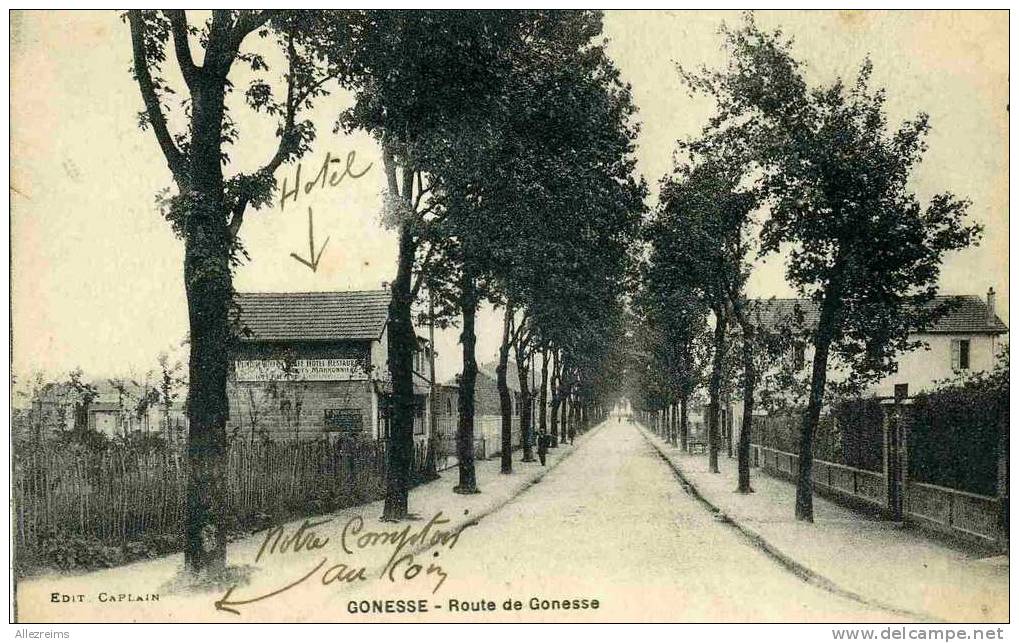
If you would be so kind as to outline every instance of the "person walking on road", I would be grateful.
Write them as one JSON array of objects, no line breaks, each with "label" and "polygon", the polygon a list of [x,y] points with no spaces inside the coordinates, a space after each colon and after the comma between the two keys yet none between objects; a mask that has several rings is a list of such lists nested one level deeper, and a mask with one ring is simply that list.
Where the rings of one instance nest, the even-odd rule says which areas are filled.
[{"label": "person walking on road", "polygon": [[541,465],[545,467],[547,454],[550,444],[550,437],[547,432],[541,432],[538,437],[538,454]]}]

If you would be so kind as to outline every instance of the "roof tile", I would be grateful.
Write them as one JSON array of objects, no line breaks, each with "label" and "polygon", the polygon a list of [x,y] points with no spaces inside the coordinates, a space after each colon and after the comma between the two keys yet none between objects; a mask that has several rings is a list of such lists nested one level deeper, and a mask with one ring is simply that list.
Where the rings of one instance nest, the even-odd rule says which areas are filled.
[{"label": "roof tile", "polygon": [[[996,314],[992,316],[985,301],[979,297],[972,295],[955,295],[951,296],[937,296],[928,306],[932,306],[951,301],[952,306],[947,313],[934,322],[933,327],[923,330],[929,333],[980,333],[999,334],[1008,332],[1008,328]],[[819,320],[819,305],[812,300],[790,298],[752,299],[751,302],[755,316],[764,327],[774,327],[782,323],[794,323],[801,314],[805,328],[814,328]]]},{"label": "roof tile", "polygon": [[243,339],[258,341],[319,340],[374,340],[380,337],[388,317],[390,290],[373,290],[366,291],[262,293],[237,293],[234,300],[240,310],[240,324]]}]

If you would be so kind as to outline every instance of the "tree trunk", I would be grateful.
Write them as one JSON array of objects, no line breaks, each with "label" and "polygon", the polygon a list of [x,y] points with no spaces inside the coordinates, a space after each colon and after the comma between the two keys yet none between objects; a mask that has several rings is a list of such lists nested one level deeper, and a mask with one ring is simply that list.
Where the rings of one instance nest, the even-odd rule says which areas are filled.
[{"label": "tree trunk", "polygon": [[827,364],[832,334],[831,322],[833,315],[829,317],[823,309],[815,337],[815,351],[812,364],[812,372],[810,394],[801,429],[795,513],[797,519],[813,523],[812,482],[813,442],[823,401],[826,379]]},{"label": "tree trunk", "polygon": [[408,515],[408,499],[414,452],[413,429],[414,405],[413,378],[413,356],[417,341],[413,326],[411,307],[413,299],[411,291],[411,275],[415,251],[411,230],[405,224],[400,231],[397,277],[391,285],[392,297],[389,307],[389,317],[387,329],[389,370],[393,388],[392,399],[392,411],[388,444],[386,497],[382,519],[386,521],[404,520]]},{"label": "tree trunk", "polygon": [[228,405],[226,390],[231,338],[228,321],[228,312],[232,295],[232,282],[225,226],[207,213],[196,211],[191,215],[196,220],[186,238],[184,271],[190,330],[189,384],[187,399],[189,426],[187,445],[187,479],[185,507],[185,569],[192,574],[218,574],[226,566],[226,531],[224,521],[227,509],[225,488],[226,460],[226,421]]},{"label": "tree trunk", "polygon": [[754,361],[753,330],[748,323],[743,326],[743,358],[744,378],[743,397],[744,405],[738,447],[738,482],[737,493],[753,493],[750,481],[750,452],[753,410],[756,379],[756,371]]},{"label": "tree trunk", "polygon": [[679,430],[680,448],[682,452],[689,452],[689,436],[688,413],[688,397],[684,392],[680,396],[680,411]]},{"label": "tree trunk", "polygon": [[532,447],[532,437],[531,433],[532,419],[531,411],[532,407],[532,393],[528,382],[529,369],[522,353],[518,351],[517,356],[517,368],[521,391],[520,410],[520,441],[523,452],[522,462],[534,462],[534,457]]},{"label": "tree trunk", "polygon": [[187,410],[189,421],[187,448],[188,471],[185,504],[185,569],[193,574],[216,575],[226,566],[226,423],[228,404],[226,389],[232,338],[229,325],[229,310],[233,291],[230,257],[231,242],[228,232],[221,160],[221,125],[223,117],[223,81],[204,80],[192,94],[192,148],[189,161],[190,180],[180,186],[191,202],[185,227],[184,281],[189,315],[190,347]]},{"label": "tree trunk", "polygon": [[438,477],[437,453],[438,447],[436,394],[435,349],[434,322],[434,296],[429,288],[429,304],[428,308],[429,320],[429,383],[428,406],[428,423],[426,455],[424,473],[428,480],[433,480]]},{"label": "tree trunk", "polygon": [[510,348],[510,327],[513,320],[513,308],[507,303],[504,316],[503,337],[499,352],[499,360],[497,368],[497,385],[500,399],[501,421],[501,473],[506,474],[512,473],[512,460],[511,456],[512,446],[512,401],[509,390],[507,380],[508,357]]},{"label": "tree trunk", "polygon": [[476,285],[472,276],[466,270],[462,280],[461,309],[463,320],[463,329],[461,334],[462,356],[462,373],[460,383],[458,402],[457,450],[458,458],[459,483],[454,489],[455,493],[466,494],[478,493],[474,456],[475,389],[477,374],[475,325],[477,305]]},{"label": "tree trunk", "polygon": [[709,470],[713,473],[719,473],[718,462],[719,440],[719,431],[720,393],[725,347],[725,337],[727,320],[724,312],[715,311],[716,319],[714,334],[714,347],[712,363],[712,370],[709,382],[709,402],[708,409],[709,417],[708,422]]},{"label": "tree trunk", "polygon": [[727,452],[727,457],[732,458],[734,454],[733,443],[733,419],[730,412],[730,399],[727,397],[725,401],[726,412],[724,428],[724,432],[726,440]]},{"label": "tree trunk", "polygon": [[[548,401],[547,397],[548,389],[548,373],[549,357],[547,346],[542,352],[541,383],[541,387],[539,399],[539,429],[542,434],[547,433],[548,429],[547,417],[548,413]],[[549,445],[549,448],[556,448],[554,437]]]},{"label": "tree trunk", "polygon": [[564,392],[561,398],[561,414],[560,437],[560,441],[564,443],[567,441],[568,437],[569,424],[572,411],[572,406],[569,398],[569,394]]},{"label": "tree trunk", "polygon": [[560,385],[562,376],[558,350],[553,350],[552,355],[552,374],[550,382],[551,403],[550,414],[551,425],[550,428],[550,433],[552,441],[552,447],[557,447],[559,442],[559,431],[560,419],[559,414],[561,402],[560,395]]}]

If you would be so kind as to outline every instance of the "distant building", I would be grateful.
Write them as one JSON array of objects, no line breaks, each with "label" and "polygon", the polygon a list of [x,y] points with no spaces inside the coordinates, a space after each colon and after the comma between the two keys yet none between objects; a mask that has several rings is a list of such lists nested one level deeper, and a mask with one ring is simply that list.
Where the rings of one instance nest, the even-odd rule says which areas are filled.
[{"label": "distant building", "polygon": [[[343,436],[364,439],[384,439],[390,433],[392,388],[388,367],[388,341],[386,332],[390,294],[388,290],[367,291],[280,293],[237,293],[239,340],[232,356],[228,387],[229,409],[228,432],[243,439],[314,439]],[[414,428],[415,441],[422,446],[428,435],[428,344],[421,339],[413,360],[415,407]]]},{"label": "distant building", "polygon": [[100,379],[89,383],[94,389],[96,395],[86,407],[81,396],[68,382],[48,383],[42,387],[31,401],[25,421],[25,432],[31,434],[37,431],[40,438],[50,437],[60,431],[74,430],[77,416],[84,413],[83,424],[86,430],[100,433],[110,438],[123,438],[138,432],[159,434],[172,440],[182,439],[186,431],[186,420],[181,404],[166,410],[157,400],[143,405],[142,400],[154,393],[154,386],[129,380],[118,380]]},{"label": "distant building", "polygon": [[[990,288],[985,299],[973,295],[937,296],[930,305],[950,304],[949,311],[927,328],[917,329],[910,334],[910,340],[924,342],[926,346],[900,354],[896,362],[897,370],[869,387],[863,395],[881,397],[908,396],[934,388],[938,382],[951,378],[958,374],[992,370],[1008,329],[995,312],[995,292]],[[806,330],[815,328],[819,319],[819,306],[810,299],[758,299],[751,302],[763,328],[777,330],[799,323]],[[743,411],[743,402],[737,390],[728,410],[723,407],[722,430],[724,439],[737,440]],[[794,345],[785,358],[785,365],[809,379],[813,351],[809,345]],[[829,381],[847,373],[845,367],[833,357],[829,370]],[[764,410],[758,407],[754,414],[766,414]]]},{"label": "distant building", "polygon": [[[498,365],[494,363],[479,364],[475,388],[475,419],[474,423],[475,451],[478,457],[488,458],[501,453],[501,437],[502,417],[496,370]],[[511,397],[511,432],[513,449],[519,448],[520,443],[521,393],[516,363],[510,360],[507,370],[507,384]],[[447,397],[445,404],[453,411],[452,422],[453,440],[446,441],[453,446],[455,454],[455,434],[460,382],[460,375],[442,386]]]},{"label": "distant building", "polygon": [[[888,397],[894,396],[897,390],[912,394],[932,388],[936,382],[951,378],[957,374],[991,370],[1008,329],[995,312],[995,295],[992,288],[984,299],[972,295],[936,297],[930,306],[950,305],[949,311],[927,328],[917,329],[910,334],[910,340],[924,342],[927,346],[900,354],[896,361],[897,370],[870,387],[867,394]],[[812,330],[819,321],[819,306],[810,299],[752,299],[752,309],[756,311],[763,326],[774,329],[801,319],[803,329]],[[809,373],[813,353],[812,346],[794,346],[787,359],[795,369]],[[840,365],[833,360],[833,375],[840,373]]]}]

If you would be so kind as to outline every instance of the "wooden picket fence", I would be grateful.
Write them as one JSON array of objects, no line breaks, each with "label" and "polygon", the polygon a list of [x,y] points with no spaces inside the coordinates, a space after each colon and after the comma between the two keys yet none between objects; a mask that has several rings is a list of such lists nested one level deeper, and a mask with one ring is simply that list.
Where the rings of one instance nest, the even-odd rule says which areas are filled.
[{"label": "wooden picket fence", "polygon": [[[120,545],[152,535],[180,534],[183,523],[186,458],[180,449],[144,451],[125,447],[115,447],[99,452],[38,449],[15,455],[12,485],[16,521],[15,542],[21,554],[29,554],[45,539],[56,536],[91,537],[109,545]],[[290,517],[328,512],[382,498],[385,487],[386,445],[380,441],[324,441],[233,443],[229,448],[226,484],[230,526],[241,529],[259,527]],[[415,471],[421,471],[426,456],[423,446],[414,450]]]}]

